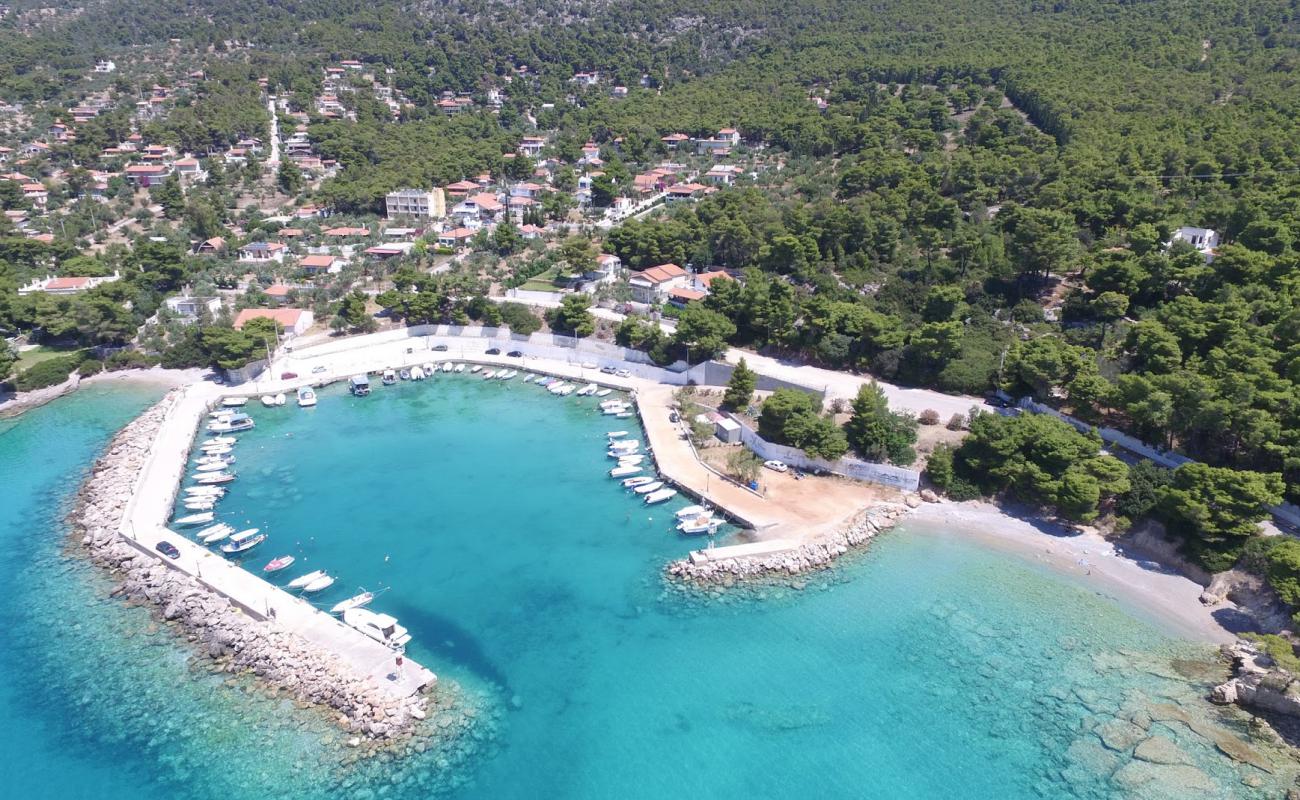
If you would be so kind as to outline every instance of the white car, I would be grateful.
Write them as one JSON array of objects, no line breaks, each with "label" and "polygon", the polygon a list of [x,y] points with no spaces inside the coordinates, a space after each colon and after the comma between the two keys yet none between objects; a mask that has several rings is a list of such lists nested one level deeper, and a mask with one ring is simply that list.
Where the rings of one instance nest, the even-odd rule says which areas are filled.
[{"label": "white car", "polygon": [[625,369],[620,369],[615,372],[616,377],[627,378],[631,377],[631,372]]},{"label": "white car", "polygon": [[312,374],[318,374],[326,372],[326,367],[323,365],[318,365],[312,369]]},{"label": "white car", "polygon": [[774,471],[781,473],[787,472],[789,468],[785,463],[778,460],[769,460],[764,462],[763,466]]}]

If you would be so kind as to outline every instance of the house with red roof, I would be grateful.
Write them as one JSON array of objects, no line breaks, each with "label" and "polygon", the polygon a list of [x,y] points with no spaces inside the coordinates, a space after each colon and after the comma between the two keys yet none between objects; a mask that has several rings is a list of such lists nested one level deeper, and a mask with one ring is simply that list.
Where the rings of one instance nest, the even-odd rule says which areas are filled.
[{"label": "house with red roof", "polygon": [[18,289],[18,295],[24,295],[35,293],[42,293],[58,295],[69,295],[81,293],[97,286],[119,280],[119,275],[116,271],[110,276],[98,276],[94,277],[80,276],[48,276],[42,280],[37,280],[27,286]]},{"label": "house with red roof", "polygon": [[252,242],[245,245],[239,249],[239,261],[256,263],[272,261],[282,263],[287,252],[286,246],[279,242]]},{"label": "house with red roof", "polygon": [[300,262],[300,266],[308,275],[332,274],[340,272],[343,261],[334,255],[312,254],[303,257]]},{"label": "house with red roof", "polygon": [[690,275],[682,267],[668,262],[633,274],[629,283],[634,301],[647,304],[655,304],[665,299],[673,289],[688,288]]},{"label": "house with red roof", "polygon": [[459,227],[440,233],[437,240],[439,246],[459,249],[467,246],[469,242],[475,233],[475,230],[463,227]]},{"label": "house with red roof", "polygon": [[275,309],[247,309],[241,310],[235,319],[233,325],[235,329],[241,329],[248,322],[254,319],[270,319],[277,323],[285,338],[301,334],[310,328],[314,320],[311,310],[287,308],[277,308]]},{"label": "house with red roof", "polygon": [[146,188],[161,184],[171,173],[171,168],[165,164],[136,164],[127,166],[124,171],[125,177],[137,187]]}]

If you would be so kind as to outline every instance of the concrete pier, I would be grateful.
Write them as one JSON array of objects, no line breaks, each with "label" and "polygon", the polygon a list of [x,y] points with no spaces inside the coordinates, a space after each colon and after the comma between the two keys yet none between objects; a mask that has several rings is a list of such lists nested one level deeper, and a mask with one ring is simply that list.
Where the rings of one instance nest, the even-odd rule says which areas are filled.
[{"label": "concrete pier", "polygon": [[[191,386],[173,400],[134,491],[124,511],[120,532],[124,539],[172,568],[190,574],[213,591],[225,597],[252,616],[282,627],[337,655],[386,694],[402,699],[436,682],[435,674],[407,657],[398,671],[394,652],[298,597],[270,584],[196,542],[166,528],[184,474],[195,435],[210,409],[227,393],[211,383]],[[181,552],[178,559],[163,558],[155,548],[163,540],[171,543]]]}]

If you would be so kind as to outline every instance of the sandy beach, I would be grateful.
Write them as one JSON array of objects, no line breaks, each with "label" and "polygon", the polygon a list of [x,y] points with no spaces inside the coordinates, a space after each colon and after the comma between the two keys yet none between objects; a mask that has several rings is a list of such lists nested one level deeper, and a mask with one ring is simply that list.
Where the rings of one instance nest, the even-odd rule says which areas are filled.
[{"label": "sandy beach", "polygon": [[130,382],[167,388],[174,388],[202,381],[212,374],[210,370],[196,368],[177,370],[155,367],[147,369],[133,369],[110,372],[101,372],[83,379],[74,373],[67,381],[50,387],[23,393],[0,393],[0,418],[14,417],[76,391],[79,387],[112,382]]},{"label": "sandy beach", "polygon": [[1216,613],[1230,617],[1235,606],[1227,601],[1211,608],[1198,601],[1203,587],[1150,561],[1138,561],[1119,553],[1114,545],[1096,532],[1079,533],[1036,520],[1019,518],[988,502],[925,504],[904,519],[899,530],[910,535],[957,537],[1007,552],[1066,575],[1105,596],[1112,597],[1134,613],[1170,633],[1194,640],[1217,644],[1235,641],[1236,636],[1216,619]]}]

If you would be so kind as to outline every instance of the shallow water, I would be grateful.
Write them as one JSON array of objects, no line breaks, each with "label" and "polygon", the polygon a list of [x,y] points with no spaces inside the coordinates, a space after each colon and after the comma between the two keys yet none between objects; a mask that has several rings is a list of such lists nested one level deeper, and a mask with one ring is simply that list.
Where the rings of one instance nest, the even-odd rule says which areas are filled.
[{"label": "shallow water", "polygon": [[[615,426],[577,398],[558,399],[528,385],[442,375],[424,383],[380,388],[363,400],[331,387],[313,410],[249,408],[259,426],[236,447],[240,477],[219,509],[224,520],[262,527],[271,538],[247,557],[252,569],[285,552],[300,558],[282,579],[323,567],[340,579],[318,602],[331,605],[362,587],[382,592],[373,608],[395,614],[415,637],[410,654],[471,694],[485,720],[503,708],[502,720],[481,725],[479,741],[354,771],[338,768],[341,737],[315,714],[208,672],[145,613],[107,598],[108,580],[62,555],[58,507],[110,433],[152,399],[138,390],[87,390],[0,427],[0,573],[9,589],[0,605],[9,644],[0,659],[0,762],[22,765],[11,796],[161,798],[370,797],[385,789],[384,773],[402,772],[387,796],[530,797],[826,796],[831,797],[1168,797],[1168,784],[1144,784],[1125,753],[1105,749],[1091,729],[1171,700],[1200,715],[1215,713],[1197,699],[1203,688],[1170,670],[1170,656],[1204,656],[1063,577],[948,537],[891,534],[831,575],[801,591],[767,589],[767,600],[699,601],[663,589],[660,566],[699,543],[670,532],[670,507],[647,510],[605,477],[604,431]],[[1179,743],[1206,783],[1181,797],[1262,797],[1239,783],[1255,771],[1229,763],[1181,725],[1155,722],[1149,729]]]}]

